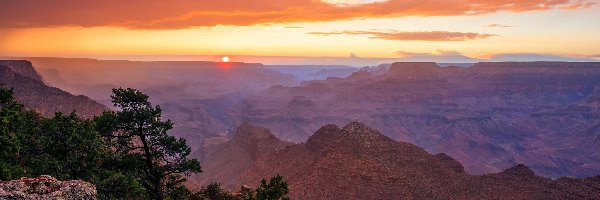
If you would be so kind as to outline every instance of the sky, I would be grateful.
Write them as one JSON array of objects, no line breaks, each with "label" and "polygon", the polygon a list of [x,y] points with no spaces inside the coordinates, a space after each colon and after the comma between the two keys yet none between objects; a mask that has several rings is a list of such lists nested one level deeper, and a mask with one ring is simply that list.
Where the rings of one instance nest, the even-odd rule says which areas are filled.
[{"label": "sky", "polygon": [[411,61],[472,62],[485,60],[502,61],[554,60],[575,61],[598,61],[600,57],[600,0],[355,0],[174,0],[170,1],[148,0],[114,0],[92,1],[66,0],[0,0],[0,56],[13,56],[84,57],[106,59],[154,60],[219,60],[223,56],[231,57],[232,61],[259,62],[263,59],[272,64],[317,64],[321,62],[341,63],[359,61],[370,63],[383,62],[393,58]]}]

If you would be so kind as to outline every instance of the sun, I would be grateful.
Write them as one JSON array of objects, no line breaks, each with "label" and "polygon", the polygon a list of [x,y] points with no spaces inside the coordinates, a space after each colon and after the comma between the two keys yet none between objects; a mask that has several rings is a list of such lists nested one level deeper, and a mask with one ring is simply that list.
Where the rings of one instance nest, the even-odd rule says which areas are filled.
[{"label": "sun", "polygon": [[229,62],[230,60],[231,59],[227,56],[224,56],[220,59],[224,62]]}]

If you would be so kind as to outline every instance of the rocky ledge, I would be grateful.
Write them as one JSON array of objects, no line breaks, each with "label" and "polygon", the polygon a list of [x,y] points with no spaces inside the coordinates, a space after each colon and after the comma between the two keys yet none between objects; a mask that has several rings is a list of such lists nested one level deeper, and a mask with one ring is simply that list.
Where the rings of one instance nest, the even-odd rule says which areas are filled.
[{"label": "rocky ledge", "polygon": [[80,180],[60,181],[53,177],[44,175],[34,178],[28,178],[24,177],[18,180],[6,181],[0,181],[0,199],[21,200],[21,199],[50,200],[59,199],[69,200],[82,199],[87,200],[92,199],[96,199],[96,189],[93,184]]}]

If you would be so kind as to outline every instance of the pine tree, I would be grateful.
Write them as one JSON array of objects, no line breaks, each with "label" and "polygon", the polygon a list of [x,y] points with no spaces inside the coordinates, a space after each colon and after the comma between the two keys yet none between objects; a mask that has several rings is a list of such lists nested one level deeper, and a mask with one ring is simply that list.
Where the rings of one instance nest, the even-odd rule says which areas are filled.
[{"label": "pine tree", "polygon": [[200,173],[201,169],[198,161],[194,159],[187,159],[192,150],[186,145],[186,140],[182,138],[178,139],[166,133],[174,126],[170,120],[163,121],[161,118],[161,110],[159,106],[154,107],[149,101],[149,97],[143,93],[137,90],[129,88],[125,89],[120,88],[113,89],[112,102],[121,111],[111,112],[106,112],[95,120],[103,136],[107,138],[114,143],[115,153],[130,156],[123,156],[134,160],[130,162],[142,162],[132,166],[141,166],[142,184],[150,194],[153,199],[170,199],[169,195],[169,191],[180,191],[176,183],[181,184],[183,181],[176,180],[172,180],[174,176],[178,179],[184,179],[178,174]]}]

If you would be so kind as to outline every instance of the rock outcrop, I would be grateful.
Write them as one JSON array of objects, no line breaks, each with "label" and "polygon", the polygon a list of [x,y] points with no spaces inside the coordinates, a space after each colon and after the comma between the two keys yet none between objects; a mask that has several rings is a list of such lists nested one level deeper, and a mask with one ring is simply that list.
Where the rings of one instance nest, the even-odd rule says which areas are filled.
[{"label": "rock outcrop", "polygon": [[95,186],[87,182],[79,180],[65,181],[60,181],[50,176],[43,175],[35,178],[21,178],[20,180],[4,181],[0,181],[0,199],[13,200],[27,200],[31,199],[40,200],[91,200],[96,199],[96,194],[97,194]]},{"label": "rock outcrop", "polygon": [[[247,97],[228,116],[238,124],[243,120],[270,128],[275,135],[286,141],[304,142],[323,124],[344,124],[354,121],[362,121],[395,140],[413,143],[432,153],[444,153],[461,162],[467,172],[478,174],[498,172],[520,163],[528,164],[535,173],[548,177],[572,176],[583,177],[600,174],[600,153],[597,149],[600,139],[600,63],[538,62],[505,62],[501,63],[478,63],[471,67],[439,67],[434,63],[394,63],[386,73],[374,74],[367,72],[358,72],[346,78],[333,78],[324,80],[303,82],[299,87],[274,87],[265,92]],[[289,106],[299,104],[305,101],[307,106]]]},{"label": "rock outcrop", "polygon": [[17,73],[23,76],[31,78],[38,81],[43,82],[43,79],[39,74],[33,67],[33,66],[31,62],[26,60],[0,60],[0,66],[5,66],[9,68],[16,73]]}]

